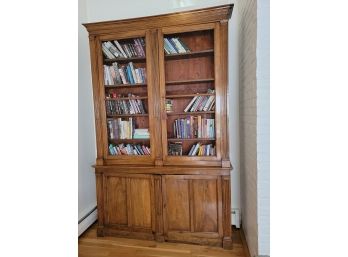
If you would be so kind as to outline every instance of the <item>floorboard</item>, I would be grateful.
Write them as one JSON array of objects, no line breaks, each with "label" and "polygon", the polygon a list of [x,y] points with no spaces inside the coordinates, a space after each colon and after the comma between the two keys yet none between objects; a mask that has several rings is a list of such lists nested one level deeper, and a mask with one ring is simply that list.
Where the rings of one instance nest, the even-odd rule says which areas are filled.
[{"label": "floorboard", "polygon": [[246,257],[250,256],[245,251],[245,247],[239,230],[234,229],[233,234],[233,250],[226,250],[216,247],[203,246],[187,244],[173,243],[166,242],[162,243],[151,241],[133,239],[110,237],[96,237],[96,225],[94,224],[84,233],[79,238],[78,243],[79,257]]}]

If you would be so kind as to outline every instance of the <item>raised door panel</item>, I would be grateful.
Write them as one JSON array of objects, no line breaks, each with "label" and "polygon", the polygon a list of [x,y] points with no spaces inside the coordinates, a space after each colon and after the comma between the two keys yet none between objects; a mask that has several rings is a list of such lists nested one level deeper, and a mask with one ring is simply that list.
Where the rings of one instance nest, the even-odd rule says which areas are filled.
[{"label": "raised door panel", "polygon": [[127,212],[127,183],[126,178],[120,177],[108,177],[106,181],[106,192],[105,216],[105,223],[108,224],[127,225],[128,221]]},{"label": "raised door panel", "polygon": [[165,180],[165,194],[164,196],[165,200],[165,204],[166,226],[167,230],[172,231],[190,231],[190,219],[189,196],[189,181],[184,179],[177,179],[173,176],[168,176]]},{"label": "raised door panel", "polygon": [[188,242],[202,244],[206,244],[218,246],[222,246],[222,221],[221,217],[222,213],[221,192],[221,180],[220,176],[204,175],[165,175],[162,180],[164,207],[164,235],[167,240],[172,241]]},{"label": "raised door panel", "polygon": [[128,204],[130,212],[129,217],[129,226],[136,227],[147,228],[151,228],[151,215],[152,211],[151,198],[151,180],[147,178],[129,178],[128,195]]},{"label": "raised door panel", "polygon": [[217,179],[206,180],[198,179],[192,181],[192,191],[193,195],[192,199],[193,211],[193,226],[195,232],[218,232],[218,204],[217,183]]}]

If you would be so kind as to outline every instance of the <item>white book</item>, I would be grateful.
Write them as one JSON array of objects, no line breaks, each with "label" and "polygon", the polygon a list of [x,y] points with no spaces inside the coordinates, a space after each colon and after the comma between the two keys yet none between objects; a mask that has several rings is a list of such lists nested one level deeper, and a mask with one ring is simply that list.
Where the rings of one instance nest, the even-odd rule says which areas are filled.
[{"label": "white book", "polygon": [[178,40],[177,38],[172,38],[173,42],[174,40],[175,45],[178,49],[179,53],[186,53],[186,50],[185,49]]},{"label": "white book", "polygon": [[198,96],[195,96],[186,107],[184,110],[184,112],[187,112],[190,108],[193,103],[194,103]]},{"label": "white book", "polygon": [[137,83],[142,83],[141,76],[139,72],[139,69],[135,69]]},{"label": "white book", "polygon": [[114,40],[114,42],[117,47],[122,54],[124,58],[128,58],[128,57],[124,51],[122,47],[117,40]]},{"label": "white book", "polygon": [[203,111],[207,111],[210,109],[208,109],[211,103],[215,97],[213,94],[211,97],[210,95],[207,101],[204,106]]},{"label": "white book", "polygon": [[105,45],[115,57],[119,57],[119,52],[115,46],[109,41],[103,43],[105,44]]},{"label": "white book", "polygon": [[119,71],[121,78],[123,84],[128,84],[128,83],[125,76],[124,72],[122,68],[120,68]]},{"label": "white book", "polygon": [[194,149],[195,149],[195,145],[193,145],[190,150],[188,155],[191,156]]},{"label": "white book", "polygon": [[192,155],[195,156],[198,152],[200,145],[200,143],[197,143],[194,150],[193,149]]},{"label": "white book", "polygon": [[115,57],[110,51],[104,44],[103,42],[102,47],[102,49],[103,53],[108,57],[106,58],[111,59],[115,58]]}]

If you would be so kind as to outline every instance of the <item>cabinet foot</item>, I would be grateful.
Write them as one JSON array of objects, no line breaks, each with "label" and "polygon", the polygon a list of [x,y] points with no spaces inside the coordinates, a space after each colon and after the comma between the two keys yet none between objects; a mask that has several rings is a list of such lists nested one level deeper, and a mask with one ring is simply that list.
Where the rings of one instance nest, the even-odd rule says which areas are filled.
[{"label": "cabinet foot", "polygon": [[102,227],[98,227],[97,230],[97,236],[100,237],[104,237],[104,231]]},{"label": "cabinet foot", "polygon": [[233,247],[232,243],[232,239],[230,237],[226,237],[224,238],[223,239],[223,248],[227,250],[231,250]]}]

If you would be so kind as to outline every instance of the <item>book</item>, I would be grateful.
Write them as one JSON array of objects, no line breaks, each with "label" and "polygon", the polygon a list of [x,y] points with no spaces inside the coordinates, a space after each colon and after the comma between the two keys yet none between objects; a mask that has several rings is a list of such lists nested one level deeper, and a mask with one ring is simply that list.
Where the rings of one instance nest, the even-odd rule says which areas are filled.
[{"label": "book", "polygon": [[104,55],[107,59],[112,59],[116,57],[110,52],[110,51],[103,43],[102,46],[102,51]]},{"label": "book", "polygon": [[177,51],[172,45],[168,39],[169,38],[164,38],[164,44],[166,45],[167,49],[169,49],[171,54],[174,54],[179,53]]},{"label": "book", "polygon": [[176,38],[180,43],[182,46],[186,51],[187,52],[191,52],[191,49],[184,43],[182,39],[178,38]]},{"label": "book", "polygon": [[179,52],[180,53],[186,53],[186,50],[185,49],[178,40],[177,38],[173,38],[170,40],[172,40]]},{"label": "book", "polygon": [[194,102],[195,102],[198,97],[199,96],[195,96],[186,107],[184,110],[184,112],[187,112],[190,108]]},{"label": "book", "polygon": [[[131,114],[146,114],[146,111],[144,107],[143,100],[141,99],[134,99],[139,96],[137,96],[132,94],[128,94],[127,96],[114,94],[106,94],[106,111],[107,115],[115,115],[120,114],[118,115]],[[124,98],[128,98],[129,99],[124,99]]]},{"label": "book", "polygon": [[109,144],[109,154],[112,155],[150,155],[151,153],[151,151],[149,147],[145,145],[135,144],[126,144],[122,143],[120,144]]},{"label": "book", "polygon": [[114,40],[114,42],[118,49],[122,54],[123,59],[124,58],[128,58],[128,57],[124,51],[122,47],[117,40]]},{"label": "book", "polygon": [[166,99],[165,104],[165,108],[167,113],[173,112],[173,99]]},{"label": "book", "polygon": [[168,148],[168,155],[181,156],[183,152],[182,151],[182,142],[176,142],[172,143],[169,143]]}]

